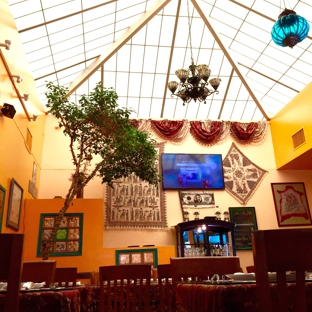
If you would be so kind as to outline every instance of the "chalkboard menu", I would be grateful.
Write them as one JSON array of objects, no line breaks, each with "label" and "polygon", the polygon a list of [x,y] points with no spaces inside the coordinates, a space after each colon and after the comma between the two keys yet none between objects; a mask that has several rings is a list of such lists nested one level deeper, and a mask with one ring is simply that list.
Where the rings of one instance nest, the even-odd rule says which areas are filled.
[{"label": "chalkboard menu", "polygon": [[237,250],[252,250],[252,239],[251,235],[253,230],[257,230],[257,223],[255,211],[255,207],[229,207],[230,221],[235,224],[234,233],[235,242]]}]

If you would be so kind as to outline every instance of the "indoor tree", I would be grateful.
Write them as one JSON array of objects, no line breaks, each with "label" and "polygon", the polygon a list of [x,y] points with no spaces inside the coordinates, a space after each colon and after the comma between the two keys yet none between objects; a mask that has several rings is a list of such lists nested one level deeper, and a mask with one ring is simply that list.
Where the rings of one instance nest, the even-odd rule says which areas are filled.
[{"label": "indoor tree", "polygon": [[102,183],[106,183],[111,187],[114,180],[135,173],[139,178],[157,186],[160,179],[157,168],[158,156],[154,146],[155,141],[151,137],[149,133],[137,130],[130,122],[129,117],[132,111],[126,108],[120,108],[117,103],[118,96],[113,88],[104,88],[99,82],[90,94],[81,96],[78,104],[69,101],[69,89],[49,82],[46,87],[50,90],[46,92],[48,112],[56,117],[60,126],[63,130],[64,135],[69,137],[69,144],[74,170],[70,179],[71,183],[62,208],[57,215],[52,232],[49,237],[43,241],[43,258],[47,260],[61,221],[75,196],[87,185],[90,180],[96,176],[101,177]]}]

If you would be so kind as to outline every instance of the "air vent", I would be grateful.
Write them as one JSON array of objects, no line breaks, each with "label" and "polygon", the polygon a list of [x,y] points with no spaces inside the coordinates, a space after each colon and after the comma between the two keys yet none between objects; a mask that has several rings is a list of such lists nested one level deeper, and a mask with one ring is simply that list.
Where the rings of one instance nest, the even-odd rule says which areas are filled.
[{"label": "air vent", "polygon": [[293,144],[294,148],[296,148],[305,143],[306,142],[305,137],[304,130],[303,128],[301,129],[292,136]]}]

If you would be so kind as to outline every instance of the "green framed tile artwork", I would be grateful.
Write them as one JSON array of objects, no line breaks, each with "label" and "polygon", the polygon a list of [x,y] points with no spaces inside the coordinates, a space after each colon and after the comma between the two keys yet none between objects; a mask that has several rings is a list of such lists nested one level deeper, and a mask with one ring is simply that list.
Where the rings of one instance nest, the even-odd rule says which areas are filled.
[{"label": "green framed tile artwork", "polygon": [[158,252],[157,248],[149,248],[145,249],[132,249],[116,250],[116,265],[121,265],[140,264],[151,264],[153,268],[157,268],[158,264]]},{"label": "green framed tile artwork", "polygon": [[[83,213],[69,213],[64,215],[59,228],[56,234],[55,239],[50,251],[50,256],[75,256],[83,254],[82,253],[83,221]],[[54,224],[55,219],[58,214],[57,213],[53,214],[40,214],[40,221],[38,239],[37,255],[38,257],[42,256],[42,243],[47,236],[48,238],[52,231]]]}]

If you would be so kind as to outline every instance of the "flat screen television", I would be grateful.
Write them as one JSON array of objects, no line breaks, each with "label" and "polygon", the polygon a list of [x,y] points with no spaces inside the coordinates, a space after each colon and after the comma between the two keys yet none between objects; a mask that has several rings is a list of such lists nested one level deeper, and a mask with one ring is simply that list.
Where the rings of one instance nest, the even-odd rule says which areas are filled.
[{"label": "flat screen television", "polygon": [[224,189],[224,181],[222,159],[222,154],[174,154],[164,153],[161,156],[162,176],[163,189]]}]

